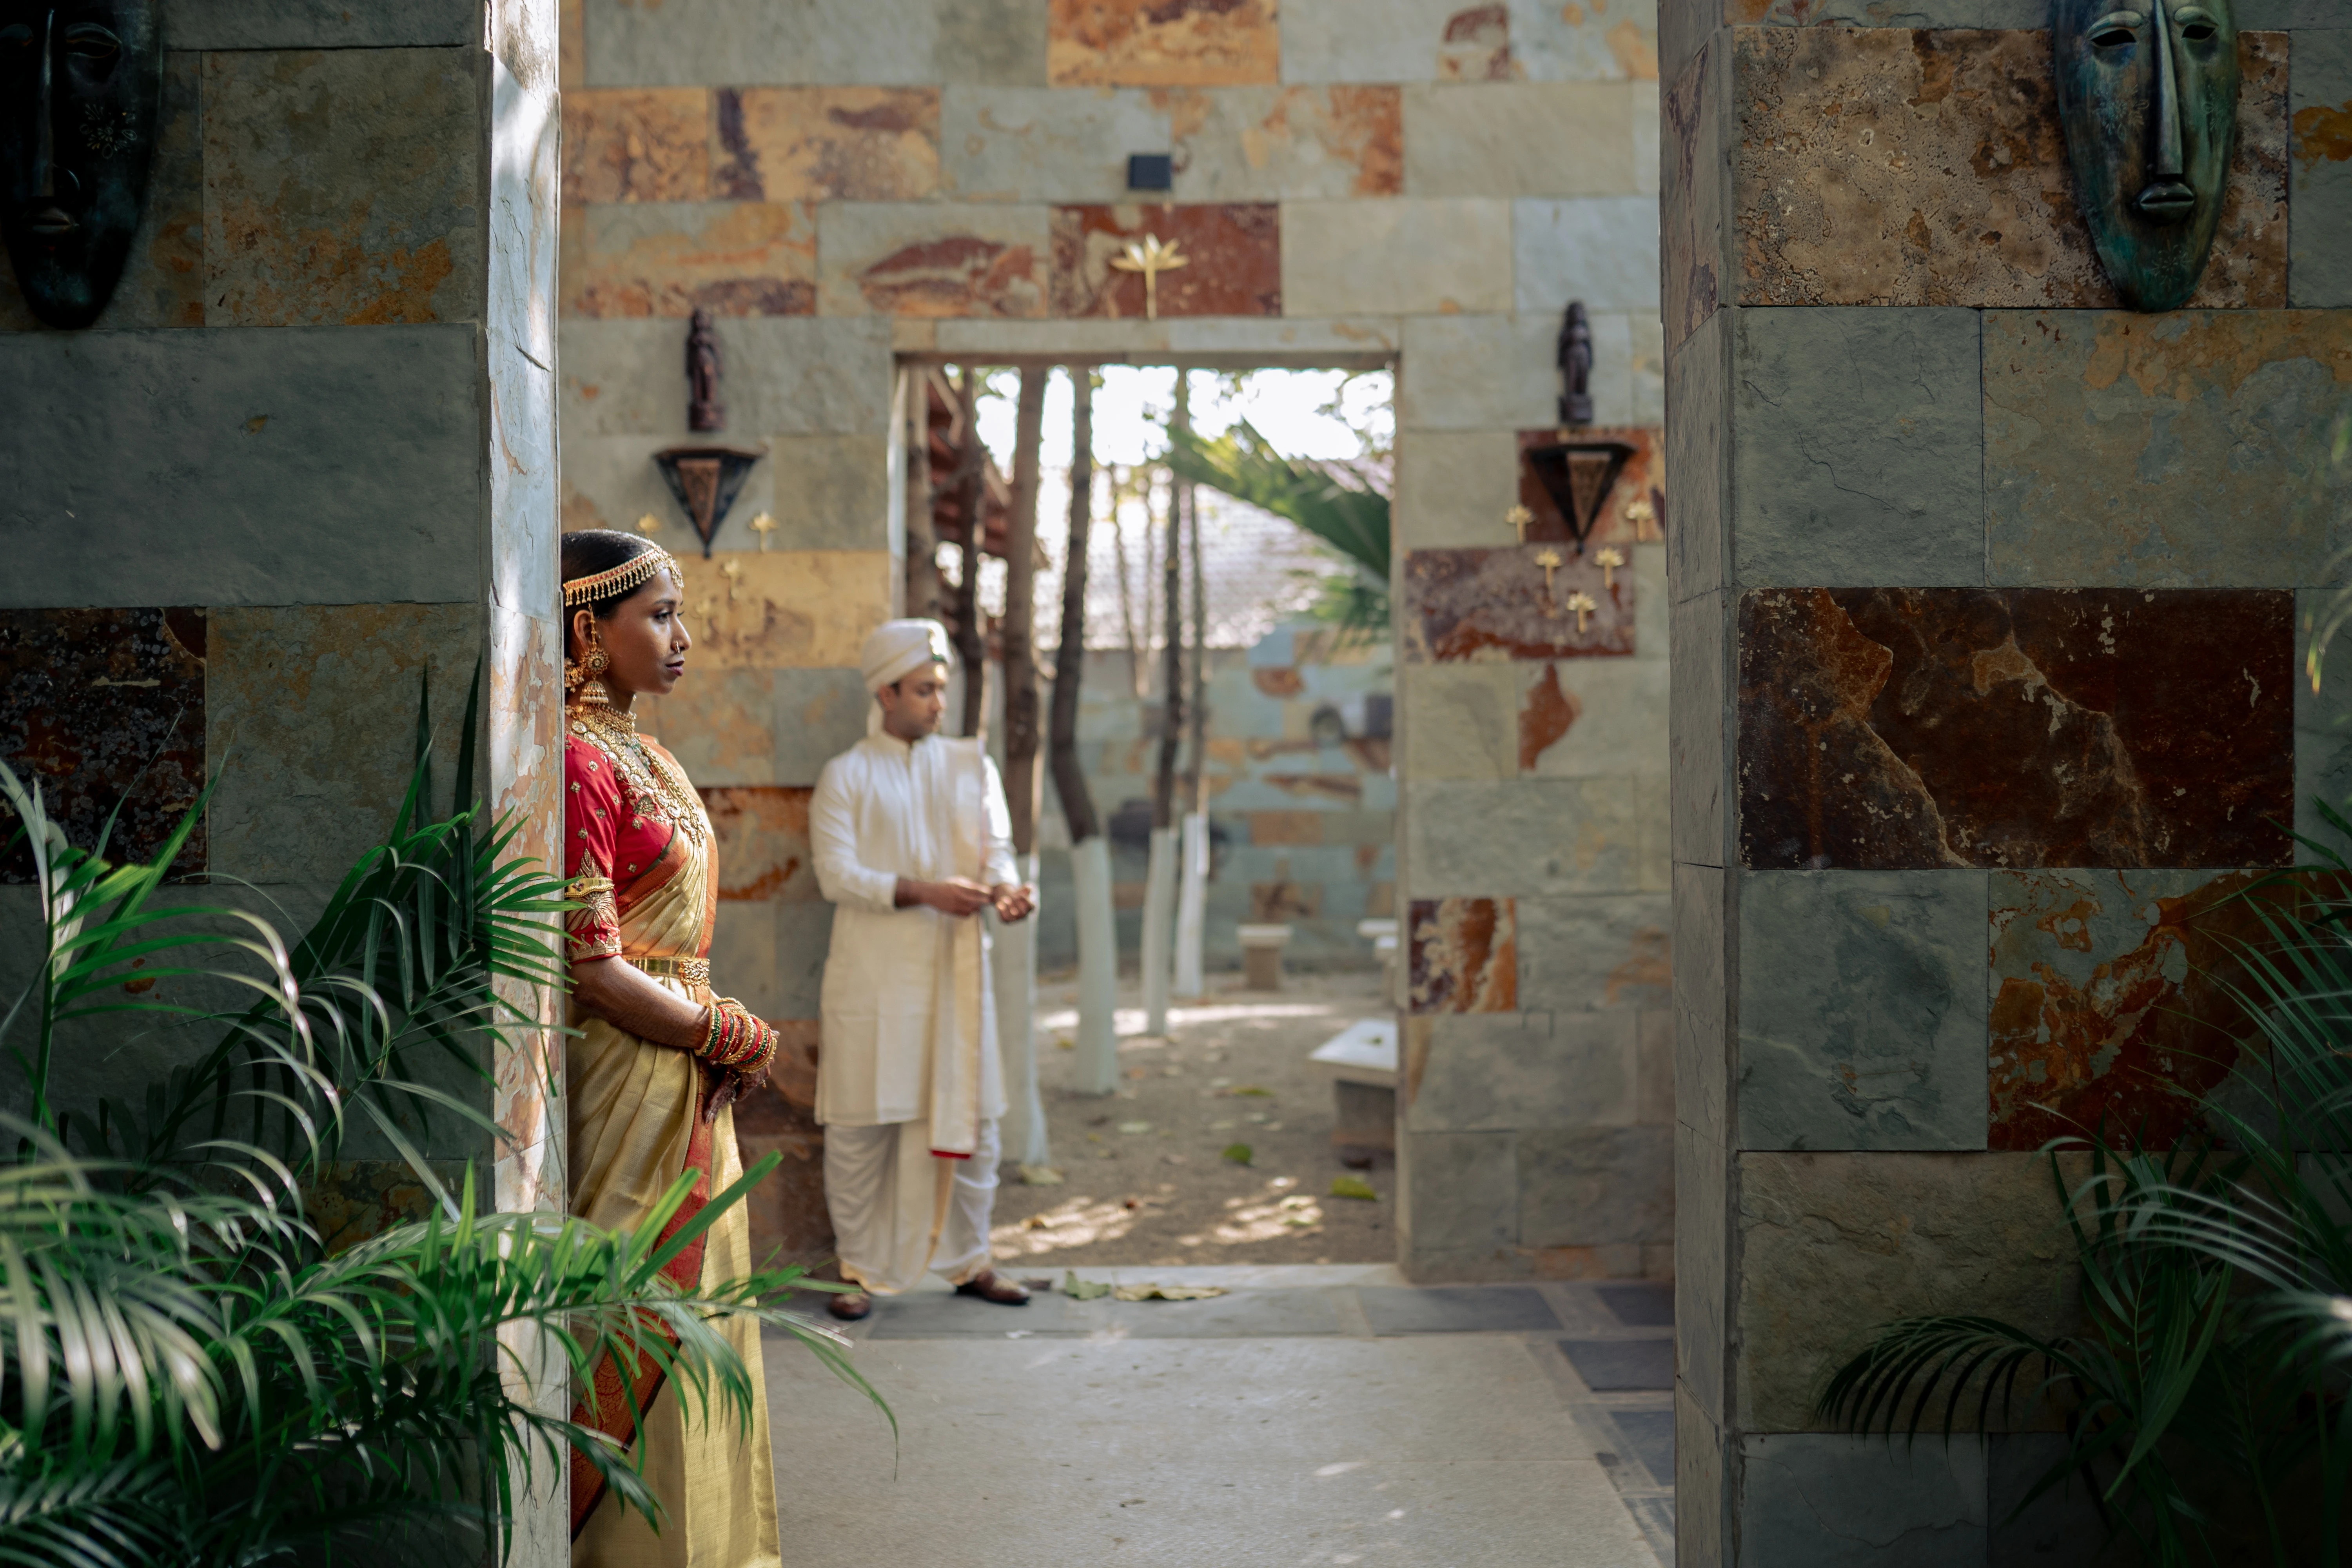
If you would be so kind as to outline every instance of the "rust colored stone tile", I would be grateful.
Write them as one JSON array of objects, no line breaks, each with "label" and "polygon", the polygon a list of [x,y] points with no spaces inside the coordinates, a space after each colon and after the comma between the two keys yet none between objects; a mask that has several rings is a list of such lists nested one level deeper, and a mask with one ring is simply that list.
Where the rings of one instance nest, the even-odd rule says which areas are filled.
[{"label": "rust colored stone tile", "polygon": [[1749,592],[1741,601],[1738,756],[1741,860],[1751,868],[2132,867],[2236,868],[2288,864],[2293,808],[2293,595],[2265,590],[1816,589]]},{"label": "rust colored stone tile", "polygon": [[2209,876],[2180,871],[1998,873],[1991,881],[1990,1148],[2032,1151],[2057,1136],[2084,1134],[2105,1124],[2109,1138],[2143,1137],[2155,1148],[2173,1146],[2197,1121],[2195,1099],[2222,1084],[2251,1026],[2231,992],[2249,984],[2248,951],[2270,946],[2263,908],[2283,915],[2299,896],[2295,888],[2253,871]]},{"label": "rust colored stone tile", "polygon": [[[206,783],[205,687],[206,616],[196,609],[0,609],[0,755],[27,787],[39,786],[47,810],[78,847],[92,849],[110,813],[121,808],[107,851],[110,860],[148,859],[157,853]],[[32,880],[30,856],[4,847],[17,825],[14,811],[0,804],[0,883]],[[201,821],[173,864],[175,875],[201,874],[206,864],[206,835]]]},{"label": "rust colored stone tile", "polygon": [[832,315],[875,313],[917,318],[987,317],[1038,318],[1046,314],[1048,226],[1042,208],[918,203],[863,205],[828,204],[821,215],[820,311]]},{"label": "rust colored stone tile", "polygon": [[1202,86],[1270,84],[1279,79],[1279,31],[1273,0],[1050,0],[1047,55],[1048,80],[1056,86]]},{"label": "rust colored stone tile", "polygon": [[1581,712],[1581,705],[1574,693],[1560,687],[1557,665],[1547,663],[1544,672],[1526,695],[1518,712],[1518,753],[1520,773],[1532,773],[1544,751],[1566,735]]},{"label": "rust colored stone tile", "polygon": [[567,208],[562,215],[562,310],[572,318],[685,317],[700,308],[726,316],[813,315],[816,306],[816,238],[814,214],[806,203],[728,202],[682,205],[624,204]]},{"label": "rust colored stone tile", "polygon": [[[1517,433],[1519,452],[1566,442],[1619,441],[1635,448],[1618,477],[1587,542],[1589,547],[1664,540],[1665,461],[1662,430],[1654,426],[1589,426],[1523,430]],[[1566,518],[1531,467],[1522,458],[1518,483],[1518,501],[1535,514],[1524,538],[1528,542],[1572,540]]]},{"label": "rust colored stone tile", "polygon": [[[1613,585],[1604,585],[1602,567],[1566,544],[1533,544],[1507,548],[1454,548],[1411,551],[1405,560],[1402,630],[1406,656],[1414,662],[1625,656],[1634,653],[1634,584],[1629,569],[1615,569]],[[1593,605],[1581,631],[1571,607],[1578,594]],[[1548,551],[1562,558],[1549,582],[1538,557]]]},{"label": "rust colored stone tile", "polygon": [[1274,205],[1064,206],[1053,209],[1049,310],[1057,317],[1143,318],[1147,310],[1143,276],[1111,266],[1128,243],[1149,233],[1177,246],[1189,265],[1160,273],[1157,290],[1159,317],[1279,315],[1281,310],[1280,209]]},{"label": "rust colored stone tile", "polygon": [[713,105],[720,160],[713,170],[713,194],[730,199],[810,202],[823,200],[895,201],[928,198],[939,191],[940,94],[933,89],[850,87],[718,89]]},{"label": "rust colored stone tile", "polygon": [[717,837],[719,898],[724,900],[806,902],[819,900],[809,834],[809,809],[814,789],[805,786],[738,785],[702,788],[700,792]]},{"label": "rust colored stone tile", "polygon": [[711,107],[709,91],[701,88],[584,89],[564,92],[562,105],[564,146],[562,199],[564,203],[700,201],[711,195]]},{"label": "rust colored stone tile", "polygon": [[1288,121],[1304,120],[1303,133],[1313,137],[1334,158],[1355,164],[1359,172],[1352,194],[1359,196],[1400,195],[1402,186],[1402,90],[1399,87],[1366,85],[1291,89],[1279,101],[1277,111]]},{"label": "rust colored stone tile", "polygon": [[1438,79],[1459,81],[1513,80],[1520,74],[1515,68],[1509,36],[1509,7],[1503,3],[1468,5],[1448,16],[1435,59]]},{"label": "rust colored stone tile", "polygon": [[460,50],[387,48],[295,53],[226,52],[205,54],[203,96],[205,324],[226,326],[412,323],[468,319],[483,295],[479,113],[473,67]]},{"label": "rust colored stone tile", "polygon": [[1517,1008],[1516,983],[1515,903],[1510,899],[1450,898],[1412,900],[1408,932],[1409,1009],[1413,1014],[1508,1012]]},{"label": "rust colored stone tile", "polygon": [[[2055,99],[2047,32],[1820,27],[1741,29],[1735,34],[1738,130],[1734,169],[1739,303],[1757,305],[1863,304],[2112,308],[2116,303],[2076,204]],[[2192,306],[2274,308],[2286,300],[2286,35],[2244,32],[2238,144],[2218,240]]]},{"label": "rust colored stone tile", "polygon": [[1277,699],[1294,698],[1303,694],[1305,689],[1303,679],[1294,666],[1277,667],[1255,667],[1250,671],[1254,686],[1262,694]]},{"label": "rust colored stone tile", "polygon": [[1309,810],[1261,810],[1245,814],[1252,846],[1303,846],[1320,845],[1323,841],[1323,812]]}]

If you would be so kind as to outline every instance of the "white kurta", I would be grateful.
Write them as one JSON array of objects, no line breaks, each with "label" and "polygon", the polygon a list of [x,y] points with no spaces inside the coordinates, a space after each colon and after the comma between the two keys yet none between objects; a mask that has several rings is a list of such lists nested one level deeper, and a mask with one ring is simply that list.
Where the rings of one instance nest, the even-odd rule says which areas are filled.
[{"label": "white kurta", "polygon": [[892,1149],[874,1169],[895,1173],[872,1192],[845,1167],[827,1193],[848,1277],[884,1290],[905,1289],[931,1265],[946,1224],[959,1167],[993,1151],[992,1126],[1006,1106],[986,957],[988,914],[955,920],[927,906],[895,907],[898,879],[939,880],[959,876],[988,887],[1018,881],[1002,780],[977,740],[933,736],[911,744],[877,731],[825,765],[811,803],[810,831],[821,890],[836,907],[823,987],[816,1117],[842,1129],[895,1127]]}]

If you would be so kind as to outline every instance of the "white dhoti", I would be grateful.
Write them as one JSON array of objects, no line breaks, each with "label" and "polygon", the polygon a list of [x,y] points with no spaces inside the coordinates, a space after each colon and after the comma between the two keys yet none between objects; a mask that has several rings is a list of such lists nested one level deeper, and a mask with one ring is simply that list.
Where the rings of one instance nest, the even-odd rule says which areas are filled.
[{"label": "white dhoti", "polygon": [[824,1151],[825,1194],[845,1279],[882,1294],[896,1293],[934,1269],[959,1285],[988,1266],[990,1222],[998,1182],[999,1123],[992,1119],[980,1123],[978,1145],[971,1158],[949,1159],[932,1154],[926,1122],[827,1127]]}]

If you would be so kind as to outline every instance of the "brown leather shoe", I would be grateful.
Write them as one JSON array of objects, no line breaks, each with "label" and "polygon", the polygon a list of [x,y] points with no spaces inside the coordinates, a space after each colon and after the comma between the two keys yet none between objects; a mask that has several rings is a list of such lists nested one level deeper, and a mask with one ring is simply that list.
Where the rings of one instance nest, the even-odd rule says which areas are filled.
[{"label": "brown leather shoe", "polygon": [[1007,1305],[1025,1305],[1030,1298],[1029,1291],[1021,1285],[998,1275],[992,1268],[982,1271],[955,1287],[956,1294],[977,1297],[994,1303]]},{"label": "brown leather shoe", "polygon": [[866,1292],[860,1290],[828,1295],[827,1309],[831,1315],[840,1321],[860,1321],[869,1316],[873,1309],[873,1298]]}]

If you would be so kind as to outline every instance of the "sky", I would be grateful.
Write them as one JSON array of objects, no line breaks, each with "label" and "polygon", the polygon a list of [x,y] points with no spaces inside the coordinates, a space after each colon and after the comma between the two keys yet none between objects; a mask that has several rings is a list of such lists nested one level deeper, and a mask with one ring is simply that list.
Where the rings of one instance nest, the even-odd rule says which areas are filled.
[{"label": "sky", "polygon": [[[1286,456],[1346,459],[1362,455],[1363,445],[1351,423],[1386,447],[1392,430],[1392,377],[1387,371],[1359,374],[1347,388],[1348,423],[1318,412],[1348,378],[1342,371],[1265,371],[1248,373],[1238,398],[1229,397],[1217,373],[1194,371],[1192,395],[1193,426],[1206,436],[1221,434],[1244,416]],[[1158,425],[1172,404],[1175,371],[1169,367],[1108,366],[1092,405],[1093,443],[1097,464],[1136,465],[1164,451],[1165,437]],[[1067,372],[1056,368],[1047,386],[1041,458],[1044,469],[1066,471],[1071,455],[1072,392]],[[1011,472],[1014,426],[1014,373],[1002,372],[993,381],[1004,395],[982,397],[979,406],[981,432],[1002,470]]]}]

